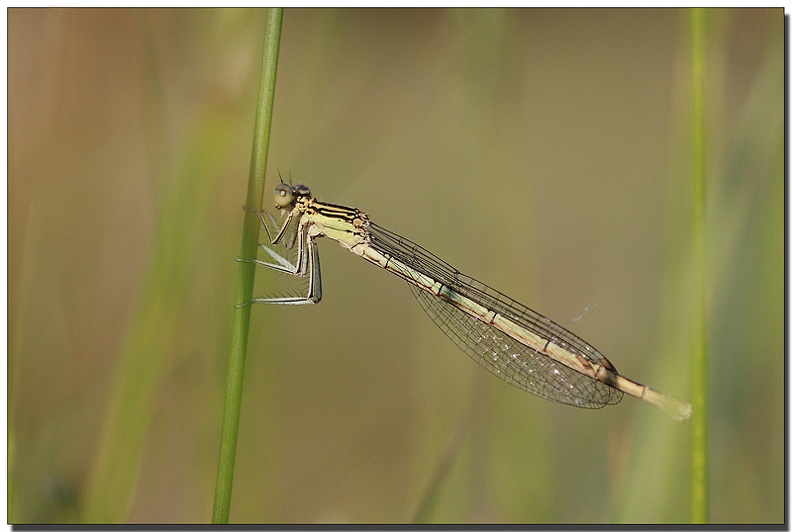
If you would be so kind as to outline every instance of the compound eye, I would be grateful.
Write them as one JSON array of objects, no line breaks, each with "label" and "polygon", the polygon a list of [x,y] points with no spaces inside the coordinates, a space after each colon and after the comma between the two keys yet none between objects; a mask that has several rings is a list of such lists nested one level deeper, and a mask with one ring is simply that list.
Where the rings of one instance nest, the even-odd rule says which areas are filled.
[{"label": "compound eye", "polygon": [[274,192],[274,200],[276,208],[279,209],[289,206],[294,200],[294,196],[291,187],[288,185],[281,183],[275,187]]}]

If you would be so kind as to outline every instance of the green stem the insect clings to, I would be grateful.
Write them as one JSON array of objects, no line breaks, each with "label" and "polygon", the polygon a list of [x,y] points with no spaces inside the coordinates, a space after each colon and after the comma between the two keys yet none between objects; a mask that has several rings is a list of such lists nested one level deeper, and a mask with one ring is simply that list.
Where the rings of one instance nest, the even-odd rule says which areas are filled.
[{"label": "green stem the insect clings to", "polygon": [[[232,341],[229,356],[225,404],[223,416],[212,522],[217,524],[228,523],[229,517],[243,383],[246,352],[250,321],[250,305],[243,305],[252,298],[255,275],[254,263],[239,261],[236,301],[239,306],[235,309],[232,333]],[[240,257],[245,260],[255,258],[259,234],[259,221],[252,211],[259,208],[262,202],[270,132],[283,10],[279,8],[270,8],[267,15],[262,65],[255,124],[253,146],[246,204],[247,212],[244,223]]]}]

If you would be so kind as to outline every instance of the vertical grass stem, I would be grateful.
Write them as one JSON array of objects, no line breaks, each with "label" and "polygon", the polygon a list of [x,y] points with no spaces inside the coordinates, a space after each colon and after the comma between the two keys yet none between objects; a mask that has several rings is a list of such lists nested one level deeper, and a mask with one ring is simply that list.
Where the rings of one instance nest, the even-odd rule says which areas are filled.
[{"label": "vertical grass stem", "polygon": [[[236,307],[233,324],[231,349],[229,355],[225,404],[222,425],[212,522],[218,524],[228,523],[235,462],[247,343],[250,323],[250,305]],[[254,132],[253,146],[246,204],[247,209],[260,209],[262,201],[273,105],[283,10],[279,8],[269,8],[267,16],[261,74]],[[259,235],[259,222],[257,217],[248,210],[244,223],[240,257],[247,259],[255,258]],[[252,298],[255,275],[254,264],[239,261],[236,302],[241,305]]]},{"label": "vertical grass stem", "polygon": [[693,286],[692,297],[693,319],[691,380],[692,384],[692,401],[694,413],[692,420],[692,523],[706,523],[708,519],[708,422],[707,390],[708,386],[706,280],[707,267],[706,234],[706,137],[705,110],[706,10],[693,8],[690,13],[691,23],[692,71],[692,182],[693,188],[691,225],[692,233]]}]

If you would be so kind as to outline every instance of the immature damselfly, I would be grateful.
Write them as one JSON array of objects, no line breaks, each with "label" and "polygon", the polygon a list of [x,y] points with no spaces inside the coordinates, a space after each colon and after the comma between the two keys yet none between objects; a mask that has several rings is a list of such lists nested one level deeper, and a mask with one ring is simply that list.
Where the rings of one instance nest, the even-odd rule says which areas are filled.
[{"label": "immature damselfly", "polygon": [[320,268],[316,239],[323,236],[339,242],[346,249],[408,282],[413,293],[425,311],[452,341],[478,363],[505,381],[546,399],[583,408],[597,408],[618,403],[626,393],[660,407],[676,419],[687,419],[691,413],[690,404],[621,376],[610,362],[592,346],[565,328],[494,289],[460,272],[419,245],[372,222],[366,214],[355,208],[325,203],[313,198],[307,186],[281,183],[274,190],[275,208],[288,213],[279,230],[273,216],[265,211],[256,211],[267,233],[271,245],[281,244],[290,249],[297,244],[297,257],[295,265],[265,244],[259,245],[275,262],[256,260],[252,262],[278,271],[308,278],[307,293],[294,296],[252,299],[249,303],[288,304],[294,305],[318,303],[322,297]]}]

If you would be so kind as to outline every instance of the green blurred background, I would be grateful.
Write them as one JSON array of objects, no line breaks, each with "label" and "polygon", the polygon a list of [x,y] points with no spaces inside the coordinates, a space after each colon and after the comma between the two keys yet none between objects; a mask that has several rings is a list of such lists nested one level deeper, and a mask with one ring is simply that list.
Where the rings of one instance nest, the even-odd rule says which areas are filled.
[{"label": "green blurred background", "polygon": [[[150,522],[209,522],[211,515],[230,330],[265,17],[265,10],[10,9],[8,13],[9,329],[9,521],[16,523],[108,521]],[[267,189],[277,182],[276,170],[310,186],[319,199],[361,208],[380,224],[413,239],[462,270],[540,311],[594,344],[628,377],[689,399],[690,32],[688,11],[680,10],[478,10],[288,10],[284,13]],[[427,318],[402,282],[328,242],[321,242],[325,300],[312,308],[256,307],[253,313],[231,515],[232,522],[384,523],[420,520],[456,523],[681,523],[690,517],[689,427],[634,399],[597,412],[545,402],[497,380],[466,357]],[[711,519],[718,523],[781,523],[784,518],[784,344],[783,11],[779,10],[709,10],[708,93]],[[260,275],[256,293],[275,289]]]}]

